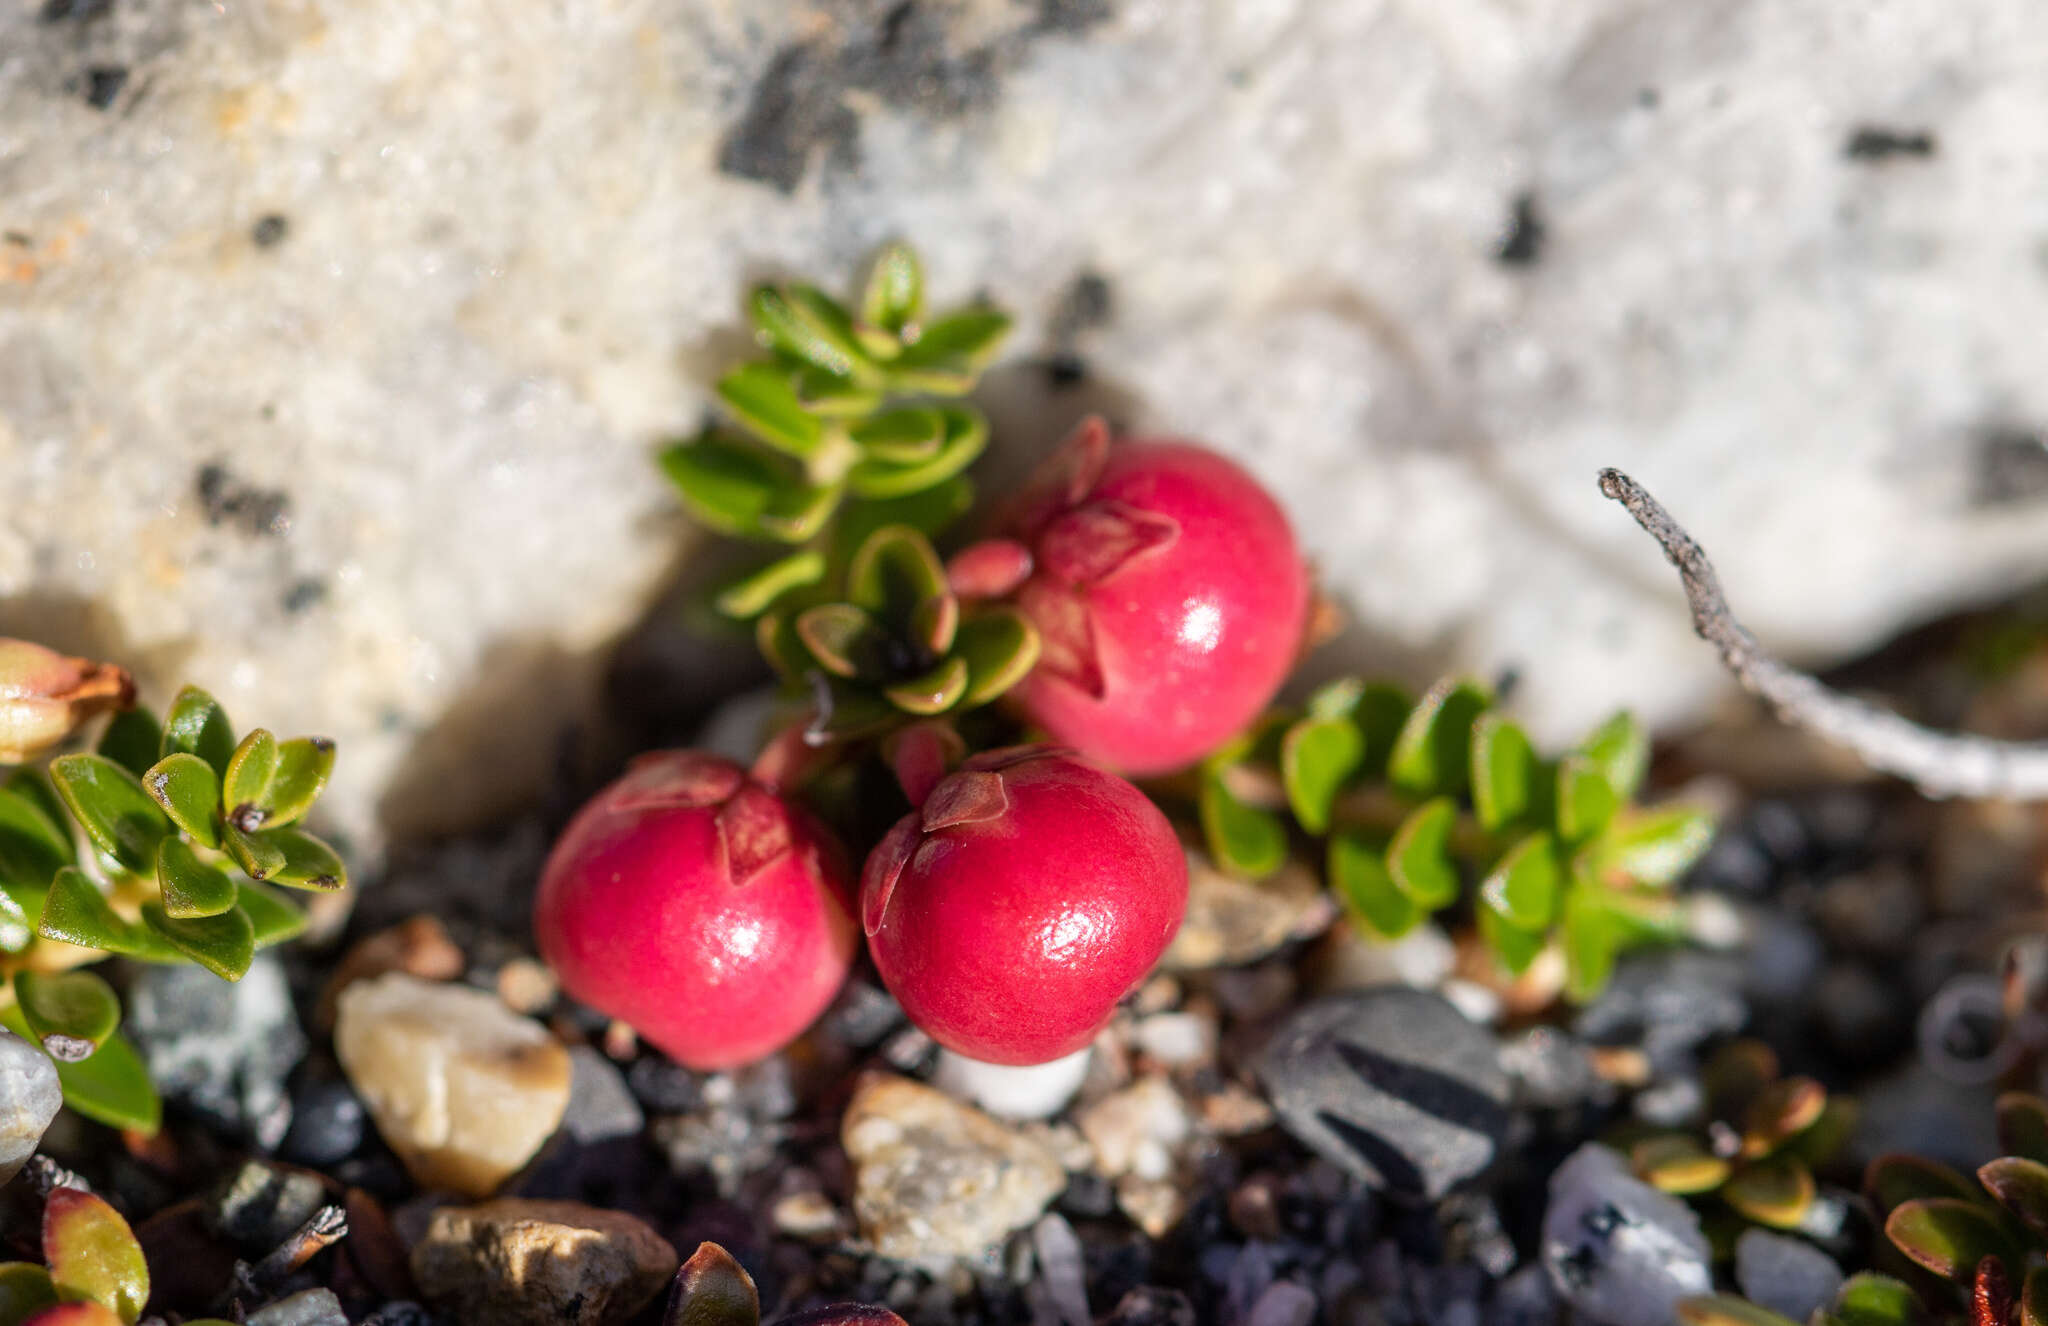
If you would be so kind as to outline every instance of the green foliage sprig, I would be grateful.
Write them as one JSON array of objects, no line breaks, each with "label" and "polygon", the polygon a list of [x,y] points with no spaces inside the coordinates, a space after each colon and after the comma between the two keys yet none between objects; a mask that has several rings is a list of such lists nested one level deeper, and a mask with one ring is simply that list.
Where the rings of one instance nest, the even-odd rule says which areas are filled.
[{"label": "green foliage sprig", "polygon": [[1715,1227],[1717,1249],[1729,1251],[1741,1225],[1756,1224],[1779,1230],[1800,1229],[1819,1194],[1815,1173],[1833,1163],[1854,1130],[1857,1114],[1853,1100],[1830,1095],[1818,1081],[1804,1076],[1781,1077],[1776,1054],[1760,1041],[1738,1039],[1718,1049],[1701,1072],[1706,1107],[1693,1130],[1643,1130],[1614,1140],[1624,1142],[1637,1175],[1653,1186],[1703,1207]]},{"label": "green foliage sprig", "polygon": [[[761,285],[749,297],[747,314],[766,357],[742,364],[722,377],[715,388],[733,426],[714,425],[663,452],[660,463],[691,513],[707,527],[738,538],[793,546],[726,587],[716,602],[727,615],[751,621],[794,591],[828,582],[873,530],[900,523],[932,536],[968,509],[973,491],[963,472],[987,446],[988,422],[981,412],[962,401],[1010,329],[1009,316],[978,304],[927,317],[922,266],[912,249],[895,243],[878,256],[855,311],[810,284]],[[855,528],[836,530],[850,510],[860,513]]]},{"label": "green foliage sprig", "polygon": [[[307,917],[268,886],[327,892],[346,886],[346,867],[333,848],[298,826],[325,786],[336,754],[332,743],[315,737],[281,741],[260,727],[238,740],[223,708],[204,690],[181,691],[164,722],[143,708],[131,708],[112,719],[93,752],[57,756],[46,771],[19,767],[0,786],[0,969],[9,972],[13,1004],[0,1010],[0,1023],[40,1045],[54,1059],[67,1103],[85,1116],[113,1126],[153,1131],[160,1122],[161,1105],[137,1053],[117,1032],[120,1008],[112,987],[80,965],[111,954],[157,963],[195,963],[232,982],[246,973],[256,950],[300,935]],[[82,856],[72,823],[81,831],[87,851]]]},{"label": "green foliage sprig", "polygon": [[1647,770],[1649,740],[1631,716],[1619,713],[1558,759],[1540,758],[1526,733],[1496,710],[1487,687],[1450,677],[1415,699],[1396,686],[1347,679],[1325,686],[1300,711],[1280,710],[1205,762],[1199,773],[1198,809],[1210,852],[1221,867],[1253,878],[1271,873],[1287,858],[1298,833],[1321,842],[1327,882],[1360,928],[1382,939],[1397,939],[1429,916],[1459,903],[1471,881],[1477,927],[1489,949],[1510,972],[1521,973],[1552,942],[1564,951],[1569,995],[1586,999],[1605,985],[1620,951],[1635,944],[1678,939],[1683,924],[1669,887],[1706,848],[1714,823],[1705,811],[1686,805],[1641,807],[1632,803]]}]

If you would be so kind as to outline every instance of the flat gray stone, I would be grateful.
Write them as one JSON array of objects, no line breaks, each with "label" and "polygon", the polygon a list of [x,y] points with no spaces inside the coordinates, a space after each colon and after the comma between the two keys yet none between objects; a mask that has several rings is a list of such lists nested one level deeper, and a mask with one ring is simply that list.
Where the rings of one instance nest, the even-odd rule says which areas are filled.
[{"label": "flat gray stone", "polygon": [[1433,1200],[1490,1165],[1507,1128],[1510,1085],[1491,1032],[1469,1021],[1441,996],[1404,986],[1392,985],[1322,997],[1296,1010],[1278,1027],[1258,1057],[1257,1072],[1289,1133],[1372,1186],[1402,1197]]}]

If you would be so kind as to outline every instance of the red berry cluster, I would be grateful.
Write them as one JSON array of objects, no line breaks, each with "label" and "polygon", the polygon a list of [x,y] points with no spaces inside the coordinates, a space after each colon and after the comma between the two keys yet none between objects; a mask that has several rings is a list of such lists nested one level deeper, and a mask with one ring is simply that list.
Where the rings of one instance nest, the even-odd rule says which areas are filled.
[{"label": "red berry cluster", "polygon": [[833,998],[856,954],[856,915],[881,978],[914,1022],[947,1047],[988,1063],[1040,1063],[1083,1048],[1162,955],[1185,913],[1188,868],[1166,815],[1124,777],[1166,774],[1193,764],[1247,726],[1272,700],[1296,658],[1309,608],[1309,578],[1284,513],[1248,473],[1220,455],[1186,441],[1111,440],[1100,421],[1090,421],[997,523],[997,537],[964,550],[947,569],[960,597],[1011,601],[1032,619],[1044,644],[1036,667],[1005,703],[1053,743],[993,750],[902,778],[915,806],[868,853],[857,896],[833,835],[768,782],[719,757],[689,750],[648,755],[584,807],[556,845],[540,884],[535,923],[541,950],[573,997],[626,1022],[681,1063],[703,1070],[757,1060],[799,1035]]}]

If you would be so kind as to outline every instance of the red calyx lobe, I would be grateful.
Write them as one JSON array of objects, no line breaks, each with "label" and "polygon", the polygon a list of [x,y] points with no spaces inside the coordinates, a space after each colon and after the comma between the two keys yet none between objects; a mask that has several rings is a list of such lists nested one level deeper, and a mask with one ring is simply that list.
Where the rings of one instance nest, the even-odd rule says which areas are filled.
[{"label": "red calyx lobe", "polygon": [[798,1036],[831,1001],[849,969],[857,946],[847,866],[827,831],[727,759],[698,751],[671,751],[646,755],[583,807],[557,842],[544,871],[534,911],[537,945],[571,996],[634,1027],[646,1040],[691,1069],[708,1070],[738,1066],[762,1058]]},{"label": "red calyx lobe", "polygon": [[1026,714],[1057,740],[1134,777],[1160,774],[1192,764],[1244,728],[1268,705],[1293,666],[1308,616],[1309,578],[1285,514],[1257,482],[1233,462],[1192,442],[1133,439],[1110,445],[1105,425],[1092,418],[1079,429],[1009,521],[1008,533],[1031,549],[1033,572],[1017,594],[1044,638],[1040,664],[1013,695]]},{"label": "red calyx lobe", "polygon": [[945,1046],[977,1060],[1016,1065],[1046,1062],[1085,1047],[1110,1016],[1117,1002],[1149,973],[1181,924],[1187,897],[1186,857],[1163,813],[1130,783],[1065,749],[1025,746],[977,755],[936,786],[921,808],[900,820],[868,858],[862,882],[863,923],[878,971],[911,1020]]}]

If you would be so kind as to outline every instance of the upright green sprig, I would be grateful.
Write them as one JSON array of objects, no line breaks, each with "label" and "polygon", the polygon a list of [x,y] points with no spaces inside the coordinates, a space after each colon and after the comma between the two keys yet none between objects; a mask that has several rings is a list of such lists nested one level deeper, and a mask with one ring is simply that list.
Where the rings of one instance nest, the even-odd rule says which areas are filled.
[{"label": "upright green sprig", "polygon": [[[714,425],[663,452],[660,463],[692,514],[707,527],[737,538],[793,546],[727,586],[716,602],[729,616],[753,620],[790,592],[825,582],[869,531],[896,523],[933,535],[968,508],[973,492],[963,472],[983,452],[989,435],[986,417],[962,400],[1009,330],[1009,316],[978,304],[926,317],[923,268],[911,248],[892,243],[876,259],[856,312],[808,284],[763,285],[750,294],[747,313],[766,356],[728,371],[715,388],[733,426]],[[832,528],[849,508],[870,508],[855,537],[834,537]]]},{"label": "upright green sprig", "polygon": [[1496,711],[1488,688],[1470,680],[1447,677],[1417,699],[1395,686],[1347,679],[1325,686],[1299,711],[1279,710],[1206,761],[1199,772],[1198,809],[1211,854],[1224,869],[1255,878],[1279,868],[1301,836],[1320,841],[1327,881],[1361,929],[1392,940],[1463,899],[1471,881],[1476,926],[1489,948],[1510,972],[1521,973],[1553,942],[1564,951],[1569,995],[1586,999],[1605,985],[1619,952],[1635,944],[1677,939],[1682,919],[1668,888],[1701,853],[1712,835],[1712,818],[1696,806],[1634,806],[1648,763],[1648,737],[1630,715],[1619,713],[1558,759],[1540,758],[1526,732]]},{"label": "upright green sprig", "polygon": [[[0,787],[0,962],[10,974],[11,1006],[0,1010],[0,1023],[36,1042],[55,1060],[67,1103],[86,1116],[114,1126],[154,1131],[161,1106],[135,1050],[116,1033],[120,1010],[113,988],[80,965],[111,954],[148,962],[193,962],[232,982],[244,975],[258,949],[298,936],[306,926],[305,914],[267,886],[329,892],[346,886],[346,867],[331,846],[297,826],[323,789],[334,763],[334,745],[320,737],[284,740],[259,727],[238,740],[223,708],[203,690],[181,691],[163,724],[144,708],[131,708],[112,719],[94,752],[57,756],[43,773],[18,767]],[[89,846],[89,859],[79,856],[73,821]]]}]

